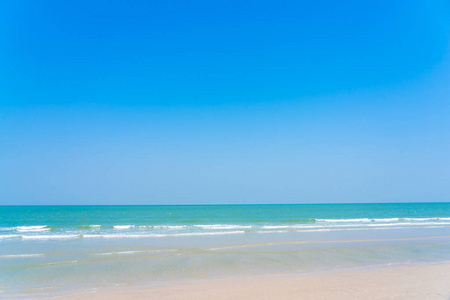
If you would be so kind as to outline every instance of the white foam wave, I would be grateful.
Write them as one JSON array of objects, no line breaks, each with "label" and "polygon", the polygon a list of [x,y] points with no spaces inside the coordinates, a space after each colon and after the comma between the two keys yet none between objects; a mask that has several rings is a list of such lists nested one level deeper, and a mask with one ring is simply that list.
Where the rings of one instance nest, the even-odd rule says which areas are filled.
[{"label": "white foam wave", "polygon": [[155,229],[163,229],[176,230],[180,230],[188,228],[186,227],[188,226],[176,225],[163,225],[159,226],[154,226]]},{"label": "white foam wave", "polygon": [[[320,228],[332,226],[341,226],[339,225],[314,225],[302,224],[299,224],[295,225],[272,225],[265,225],[260,228],[267,229],[293,229],[306,228],[304,229],[313,228]],[[355,226],[357,226],[356,224]]]},{"label": "white foam wave", "polygon": [[182,230],[187,228],[187,226],[183,225],[161,225],[149,226],[141,225],[143,226],[138,226],[138,228],[143,229],[152,229],[177,230]]},{"label": "white foam wave", "polygon": [[334,229],[323,228],[325,229],[319,229],[303,230],[299,232],[322,232],[327,231],[331,231]]},{"label": "white foam wave", "polygon": [[256,231],[256,233],[285,233],[290,232],[292,231],[286,230],[269,230],[271,231],[267,230],[269,231]]},{"label": "white foam wave", "polygon": [[360,223],[375,222],[393,222],[416,221],[420,222],[427,221],[450,221],[450,217],[430,217],[428,218],[372,218],[368,218],[346,219],[317,219],[317,222],[341,223],[349,223],[356,222]]},{"label": "white foam wave", "polygon": [[450,225],[450,223],[448,222],[423,222],[419,223],[415,222],[398,222],[400,223],[396,223],[376,224],[368,224],[364,226],[373,227],[380,227],[393,226],[402,227],[409,226],[413,227],[415,226],[434,225]]},{"label": "white foam wave", "polygon": [[67,264],[78,263],[78,260],[73,260],[71,261],[56,262],[52,262],[44,264],[42,265],[62,265]]},{"label": "white foam wave", "polygon": [[246,232],[244,231],[223,231],[219,232],[212,232],[188,233],[173,234],[172,236],[196,236],[213,235],[218,235],[237,234],[243,234]]},{"label": "white foam wave", "polygon": [[391,224],[391,226],[383,226],[383,224],[375,225],[370,226],[355,226],[347,225],[349,226],[328,227],[312,229],[294,230],[296,231],[290,230],[274,230],[256,231],[256,233],[282,233],[295,232],[299,233],[310,232],[333,231],[351,231],[374,230],[391,230],[395,229],[418,228],[448,228],[448,226],[442,225],[428,225],[414,224],[414,226],[402,226],[399,224]]},{"label": "white foam wave", "polygon": [[114,229],[121,230],[129,229],[135,226],[133,225],[117,225],[113,226]]},{"label": "white foam wave", "polygon": [[171,237],[192,236],[196,236],[217,235],[238,234],[242,234],[246,232],[244,231],[220,231],[218,232],[198,232],[184,233],[162,234],[111,234],[89,235],[83,235],[83,237],[88,238],[143,238],[164,237]]},{"label": "white foam wave", "polygon": [[440,219],[435,217],[433,218],[389,218],[373,219],[373,221],[380,222],[393,222],[398,221],[396,222],[413,221],[420,221],[418,222],[425,221],[434,220],[436,221]]},{"label": "white foam wave", "polygon": [[428,221],[432,220],[437,221],[449,221],[450,219],[449,217],[441,217],[443,218],[436,217],[432,217],[434,218],[401,218],[402,220],[409,221]]},{"label": "white foam wave", "polygon": [[25,240],[37,240],[56,239],[64,239],[79,238],[83,236],[81,235],[22,235],[21,238]]},{"label": "white foam wave", "polygon": [[164,234],[103,234],[101,235],[83,235],[84,238],[136,238],[155,237],[159,237],[168,236]]},{"label": "white foam wave", "polygon": [[5,239],[14,238],[18,238],[22,237],[19,235],[10,234],[6,235],[0,235],[0,239]]},{"label": "white foam wave", "polygon": [[26,257],[36,257],[45,256],[45,254],[13,254],[11,255],[0,255],[0,257],[5,258],[9,258]]},{"label": "white foam wave", "polygon": [[177,251],[177,249],[166,249],[164,250],[136,250],[126,251],[112,252],[98,253],[94,254],[90,254],[90,255],[95,256],[101,256],[118,255],[127,254],[146,253],[151,253],[170,252]]},{"label": "white foam wave", "polygon": [[317,219],[318,222],[330,222],[334,223],[341,222],[371,222],[371,219],[367,218],[359,218],[357,219]]},{"label": "white foam wave", "polygon": [[51,229],[46,225],[42,225],[38,226],[18,226],[16,227],[16,231],[21,232],[37,232],[44,231],[48,231]]},{"label": "white foam wave", "polygon": [[94,254],[91,255],[100,256],[113,255],[130,254],[141,253],[145,251],[122,251],[120,252],[110,252]]},{"label": "white foam wave", "polygon": [[118,255],[123,254],[130,254],[141,253],[144,251],[139,251],[135,250],[137,251],[125,251],[115,252],[115,254],[120,254]]},{"label": "white foam wave", "polygon": [[296,229],[302,229],[325,228],[336,228],[357,227],[361,228],[366,227],[393,227],[391,226],[404,227],[410,226],[412,227],[416,226],[433,225],[450,225],[450,222],[423,222],[419,223],[415,222],[406,222],[384,223],[375,223],[365,223],[343,224],[324,224],[320,226],[314,225],[302,225],[280,226],[263,226],[264,229],[289,229],[287,228]]},{"label": "white foam wave", "polygon": [[249,229],[253,226],[236,225],[222,224],[215,224],[211,225],[194,225],[194,227],[200,228],[208,230],[227,229]]},{"label": "white foam wave", "polygon": [[289,228],[292,226],[285,225],[275,226],[277,225],[271,226],[266,225],[261,227],[264,229],[280,229]]},{"label": "white foam wave", "polygon": [[254,231],[257,233],[276,233],[299,232],[309,232],[349,230],[381,229],[423,228],[432,228],[445,227],[450,225],[450,222],[441,222],[437,221],[435,222],[403,222],[381,223],[373,223],[375,222],[367,223],[358,223],[356,222],[352,224],[334,223],[326,223],[319,225],[308,225],[304,224],[298,225],[269,225],[261,226],[262,231]]}]

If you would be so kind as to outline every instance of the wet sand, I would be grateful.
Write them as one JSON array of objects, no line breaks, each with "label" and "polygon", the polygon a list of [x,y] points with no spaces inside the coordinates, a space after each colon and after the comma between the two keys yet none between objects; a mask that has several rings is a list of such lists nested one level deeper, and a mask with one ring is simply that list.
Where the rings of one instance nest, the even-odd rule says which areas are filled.
[{"label": "wet sand", "polygon": [[96,292],[64,296],[58,299],[106,299],[141,299],[182,300],[234,299],[238,300],[249,299],[422,299],[450,299],[450,262],[445,263],[438,263],[416,264],[378,268],[326,272],[305,274],[268,276],[240,279],[204,279],[186,282],[167,284],[163,286],[151,287],[137,287],[133,286],[100,290]]}]

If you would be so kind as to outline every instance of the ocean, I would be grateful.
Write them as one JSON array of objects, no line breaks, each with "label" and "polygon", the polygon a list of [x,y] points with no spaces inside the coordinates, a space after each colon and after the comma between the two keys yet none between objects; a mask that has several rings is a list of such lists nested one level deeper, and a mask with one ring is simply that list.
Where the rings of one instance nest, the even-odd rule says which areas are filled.
[{"label": "ocean", "polygon": [[389,204],[309,204],[287,205],[184,205],[162,206],[0,206],[0,298],[12,299],[49,298],[69,293],[93,292],[99,289],[120,286],[158,285],[176,281],[226,278],[232,276],[239,277],[325,271],[338,269],[384,267],[402,264],[450,261],[450,203],[393,203]]}]

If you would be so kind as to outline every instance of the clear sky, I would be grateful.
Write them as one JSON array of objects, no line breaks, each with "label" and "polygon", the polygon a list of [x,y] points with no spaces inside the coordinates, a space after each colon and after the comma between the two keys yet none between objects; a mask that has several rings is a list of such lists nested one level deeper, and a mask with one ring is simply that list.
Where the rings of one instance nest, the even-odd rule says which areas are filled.
[{"label": "clear sky", "polygon": [[1,0],[0,5],[0,204],[170,204],[375,202],[450,201],[450,3],[446,1],[232,1],[183,1]]}]

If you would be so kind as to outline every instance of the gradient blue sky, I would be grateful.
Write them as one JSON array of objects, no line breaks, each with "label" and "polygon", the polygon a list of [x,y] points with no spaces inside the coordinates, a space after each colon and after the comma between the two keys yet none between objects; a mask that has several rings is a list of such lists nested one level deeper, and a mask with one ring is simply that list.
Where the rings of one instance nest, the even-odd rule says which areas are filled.
[{"label": "gradient blue sky", "polygon": [[1,0],[0,5],[0,204],[172,204],[450,201],[450,3],[445,1],[118,1]]}]

